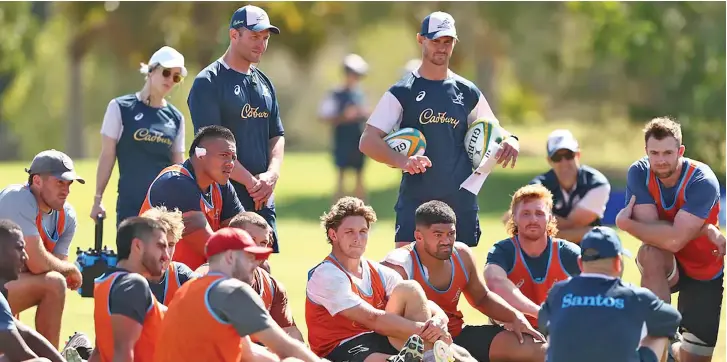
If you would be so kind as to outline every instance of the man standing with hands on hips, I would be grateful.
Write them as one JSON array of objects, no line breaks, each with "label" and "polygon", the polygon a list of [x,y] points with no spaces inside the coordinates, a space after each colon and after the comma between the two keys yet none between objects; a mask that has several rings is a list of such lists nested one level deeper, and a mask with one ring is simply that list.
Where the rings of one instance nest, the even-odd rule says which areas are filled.
[{"label": "man standing with hands on hips", "polygon": [[259,7],[248,5],[238,9],[232,16],[229,31],[230,45],[224,55],[201,71],[196,77],[187,100],[195,132],[203,126],[218,125],[231,129],[237,141],[237,159],[231,177],[240,201],[246,210],[253,210],[264,217],[273,230],[273,251],[278,253],[278,239],[275,221],[276,217],[273,191],[279,177],[284,151],[284,131],[279,112],[279,108],[274,87],[266,75],[254,65],[259,62],[268,45],[270,34],[279,34],[279,29],[271,24],[267,13]]}]

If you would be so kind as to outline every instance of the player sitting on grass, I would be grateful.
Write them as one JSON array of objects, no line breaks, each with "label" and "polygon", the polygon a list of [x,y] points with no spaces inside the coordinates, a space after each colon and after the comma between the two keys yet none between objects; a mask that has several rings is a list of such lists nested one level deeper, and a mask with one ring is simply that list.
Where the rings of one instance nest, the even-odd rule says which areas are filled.
[{"label": "player sitting on grass", "polygon": [[[523,314],[510,306],[499,296],[488,289],[477,270],[475,259],[471,249],[464,243],[456,242],[456,216],[454,210],[443,202],[434,200],[422,204],[415,212],[415,242],[390,252],[387,256],[383,264],[396,270],[404,279],[417,281],[425,291],[427,298],[436,303],[447,313],[449,320],[448,328],[456,345],[463,347],[478,361],[482,362],[503,360],[512,361],[544,361],[546,344],[537,343],[531,338],[524,338],[523,333],[527,333],[544,343],[544,337],[534,330]],[[463,315],[458,306],[462,294],[475,309],[498,320],[507,321],[511,332],[497,325],[463,326]]]},{"label": "player sitting on grass", "polygon": [[183,213],[184,229],[183,236],[176,246],[172,260],[183,263],[193,270],[206,262],[204,247],[206,241],[213,232],[226,225],[231,218],[244,210],[238,199],[232,184],[228,182],[236,159],[235,138],[229,129],[219,126],[210,126],[200,129],[190,146],[189,159],[180,165],[173,165],[164,169],[149,187],[146,199],[141,208],[140,214],[155,206],[165,206],[169,209],[178,209]]},{"label": "player sitting on grass", "polygon": [[648,289],[636,287],[621,280],[624,269],[624,256],[630,256],[629,252],[624,249],[615,231],[606,227],[595,227],[583,237],[581,244],[582,252],[579,260],[583,273],[568,280],[555,283],[539,313],[541,328],[549,331],[548,361],[569,362],[662,362],[667,355],[668,337],[672,335],[680,323],[681,317],[677,310],[662,301]]},{"label": "player sitting on grass", "polygon": [[163,274],[165,264],[169,260],[167,240],[168,231],[157,221],[143,217],[130,217],[120,223],[116,238],[118,261],[117,267],[109,270],[95,281],[94,294],[94,323],[96,335],[96,348],[89,360],[102,362],[121,361],[149,362],[154,361],[154,350],[157,345],[157,336],[166,307],[157,300],[151,290],[146,277],[158,278]]},{"label": "player sitting on grass", "polygon": [[[274,321],[288,334],[299,341],[304,342],[302,334],[295,323],[290,306],[287,292],[283,285],[260,266],[258,266],[248,275],[250,279],[243,279],[244,282],[248,283],[261,298],[266,309]],[[272,243],[271,241],[272,229],[264,218],[255,212],[244,212],[234,217],[229,223],[229,227],[238,228],[247,232],[252,238],[256,245],[263,247],[270,247]],[[208,271],[208,264],[204,264],[195,272],[201,275],[206,275]],[[257,261],[260,265],[264,260]]]},{"label": "player sitting on grass", "polygon": [[[168,260],[164,264],[164,271],[160,277],[149,277],[149,285],[157,300],[168,306],[177,290],[184,284],[191,279],[197,276],[190,268],[182,263]],[[174,255],[176,245],[183,235],[184,226],[182,214],[179,210],[169,211],[165,206],[158,206],[145,211],[142,216],[159,222],[167,231],[168,248],[167,252],[170,257]]]},{"label": "player sitting on grass", "polygon": [[552,285],[559,281],[581,273],[577,260],[580,253],[579,246],[568,241],[554,238],[557,233],[556,219],[552,213],[552,195],[542,184],[525,185],[517,190],[512,198],[510,210],[510,219],[507,224],[507,229],[511,237],[496,243],[491,249],[488,255],[484,275],[488,287],[525,315],[535,328],[538,324],[537,318],[540,305],[545,300]]},{"label": "player sitting on grass", "polygon": [[9,220],[0,220],[0,358],[0,362],[30,361],[29,362],[65,361],[58,352],[43,336],[16,320],[13,316],[7,301],[7,291],[4,284],[18,278],[20,271],[26,262],[25,243],[20,226]]},{"label": "player sitting on grass", "polygon": [[447,330],[448,319],[439,306],[428,301],[422,288],[415,282],[402,280],[401,276],[390,268],[364,258],[370,226],[376,221],[375,211],[361,200],[353,197],[344,197],[336,202],[321,218],[327,237],[332,249],[329,255],[309,272],[305,315],[308,328],[308,340],[313,352],[334,362],[350,361],[355,362],[412,361],[449,361],[452,354],[450,347],[451,338]]},{"label": "player sitting on grass", "polygon": [[[163,322],[157,343],[155,362],[202,361],[236,362],[241,361],[277,361],[279,357],[294,357],[307,362],[320,360],[300,342],[287,335],[270,317],[257,293],[244,280],[249,280],[260,261],[266,259],[272,252],[271,248],[257,246],[248,233],[238,228],[223,228],[212,235],[206,245],[205,250],[210,261],[208,274],[190,281],[181,288],[170,305]],[[250,342],[249,336],[259,340],[270,350]]]}]

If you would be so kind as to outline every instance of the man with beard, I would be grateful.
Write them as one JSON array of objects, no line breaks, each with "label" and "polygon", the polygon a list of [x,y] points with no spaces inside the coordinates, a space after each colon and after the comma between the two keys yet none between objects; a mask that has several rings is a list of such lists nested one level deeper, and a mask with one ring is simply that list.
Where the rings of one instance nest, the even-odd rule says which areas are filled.
[{"label": "man with beard", "polygon": [[[458,215],[456,228],[459,232],[459,240],[471,247],[477,247],[481,233],[479,226],[477,196],[461,188],[460,184],[471,175],[473,167],[463,143],[468,126],[476,119],[483,118],[493,121],[497,120],[482,92],[470,81],[454,73],[448,68],[454,47],[458,41],[454,20],[451,15],[443,12],[434,12],[424,19],[417,40],[422,50],[422,63],[419,68],[407,74],[384,94],[369,118],[360,140],[360,150],[375,161],[403,170],[398,199],[394,208],[396,212],[396,229],[395,236],[396,248],[414,241],[415,225],[413,217],[417,207],[427,201],[435,199],[443,201],[450,205]],[[394,130],[409,127],[420,130],[427,140],[426,155],[416,155],[409,157],[392,150],[382,138]],[[518,137],[512,136],[503,140],[501,149],[496,156],[503,167],[515,165],[519,149]]]},{"label": "man with beard", "polygon": [[31,362],[64,361],[56,349],[41,335],[14,319],[7,298],[7,291],[5,287],[7,283],[18,278],[21,269],[25,264],[27,257],[24,238],[20,226],[9,220],[3,219],[0,223],[0,362],[26,361]]},{"label": "man with beard", "polygon": [[158,221],[142,217],[132,217],[121,222],[118,229],[116,242],[117,246],[118,262],[116,268],[111,269],[95,280],[94,291],[94,321],[96,336],[96,346],[90,360],[103,362],[122,361],[151,362],[154,356],[154,350],[165,307],[154,297],[146,278],[157,278],[162,275],[165,263],[169,261],[167,231]]},{"label": "man with beard", "polygon": [[229,25],[229,47],[222,56],[204,69],[196,76],[187,100],[195,132],[204,126],[219,125],[229,128],[235,136],[237,143],[235,166],[230,177],[233,185],[244,208],[258,213],[265,218],[273,229],[273,250],[278,253],[278,239],[275,222],[276,218],[274,190],[279,177],[284,153],[284,130],[275,89],[270,79],[256,66],[267,49],[270,35],[281,33],[279,29],[271,24],[267,13],[257,6],[247,5],[235,10]]},{"label": "man with beard", "polygon": [[[276,361],[278,355],[282,358],[293,357],[305,361],[320,361],[317,357],[300,342],[287,335],[270,317],[257,293],[244,280],[250,280],[260,261],[267,259],[273,249],[256,245],[248,233],[238,228],[224,228],[212,234],[205,247],[209,263],[209,273],[186,284],[178,291],[165,316],[157,344],[155,362],[204,361],[236,362],[241,361]],[[250,336],[260,341],[277,356],[273,355],[261,346],[250,343]]]},{"label": "man with beard", "polygon": [[678,308],[683,317],[680,327],[681,343],[673,343],[672,350],[680,362],[710,361],[717,341],[723,296],[725,239],[718,229],[718,217],[720,204],[719,183],[713,171],[706,164],[684,157],[685,147],[682,143],[682,133],[680,125],[672,119],[660,117],[650,121],[644,129],[645,149],[647,156],[633,163],[628,171],[627,182],[627,194],[628,204],[618,215],[616,221],[618,227],[642,241],[642,245],[638,251],[636,262],[642,274],[641,285],[651,290],[665,302],[670,303],[672,293],[679,291]]},{"label": "man with beard", "polygon": [[[163,267],[163,272],[161,276],[157,278],[148,278],[150,287],[155,297],[166,306],[168,306],[176,292],[181,286],[193,278],[197,276],[189,267],[180,262],[168,261]],[[167,252],[170,257],[174,255],[177,242],[181,239],[184,228],[183,218],[182,213],[178,210],[169,211],[165,206],[158,206],[145,211],[141,216],[159,222],[167,231],[168,248]]]},{"label": "man with beard", "polygon": [[184,227],[182,238],[176,246],[172,259],[186,265],[193,270],[206,262],[204,246],[211,234],[227,224],[230,219],[244,210],[229,179],[237,156],[234,136],[230,130],[221,126],[209,126],[199,130],[191,144],[189,151],[189,159],[180,165],[173,165],[163,170],[151,184],[145,201],[142,206],[140,214],[155,206],[164,206],[168,209],[177,209],[182,212]]},{"label": "man with beard", "polygon": [[512,198],[507,229],[510,238],[499,241],[489,251],[484,273],[486,283],[491,290],[499,295],[515,308],[525,314],[532,325],[537,328],[540,305],[544,302],[552,285],[580,273],[578,261],[580,250],[578,245],[562,239],[556,239],[557,229],[556,220],[552,212],[552,193],[541,184],[525,185],[517,190]]},{"label": "man with beard", "polygon": [[27,171],[29,175],[27,183],[11,185],[0,191],[0,219],[8,219],[19,225],[23,232],[28,260],[18,279],[7,284],[8,300],[13,311],[16,315],[37,305],[35,324],[36,330],[46,338],[55,346],[59,347],[61,323],[65,302],[66,288],[75,290],[82,285],[82,274],[74,263],[68,260],[69,249],[76,230],[76,214],[73,207],[67,201],[71,186],[76,181],[84,185],[84,180],[75,173],[73,161],[65,153],[55,150],[45,150],[36,155]]},{"label": "man with beard", "polygon": [[[415,217],[416,226],[415,237],[416,241],[406,246],[394,250],[387,255],[383,264],[394,269],[406,280],[414,280],[422,286],[429,300],[434,302],[447,313],[449,320],[448,329],[456,345],[464,348],[478,361],[482,362],[503,360],[514,361],[532,361],[542,362],[545,356],[546,346],[543,337],[535,331],[522,313],[513,309],[497,295],[489,290],[478,273],[474,256],[470,248],[462,242],[456,242],[456,216],[454,210],[446,204],[440,201],[433,200],[423,204],[416,210]],[[497,325],[464,326],[463,315],[458,306],[462,293],[473,307],[482,313],[509,323],[511,332]],[[523,333],[529,334],[536,339],[524,338]]]}]

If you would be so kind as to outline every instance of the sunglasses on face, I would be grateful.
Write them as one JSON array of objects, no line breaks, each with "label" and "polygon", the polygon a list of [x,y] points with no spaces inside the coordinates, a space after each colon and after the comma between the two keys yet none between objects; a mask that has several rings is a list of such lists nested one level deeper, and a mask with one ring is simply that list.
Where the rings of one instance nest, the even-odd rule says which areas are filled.
[{"label": "sunglasses on face", "polygon": [[555,154],[551,157],[551,160],[556,163],[557,163],[564,159],[569,161],[574,159],[575,155],[575,153],[571,151],[567,151],[565,152],[559,152]]},{"label": "sunglasses on face", "polygon": [[181,82],[182,78],[183,77],[179,74],[178,73],[172,74],[172,70],[171,69],[163,68],[162,72],[162,76],[165,78],[173,77],[172,79],[174,83],[177,83]]}]

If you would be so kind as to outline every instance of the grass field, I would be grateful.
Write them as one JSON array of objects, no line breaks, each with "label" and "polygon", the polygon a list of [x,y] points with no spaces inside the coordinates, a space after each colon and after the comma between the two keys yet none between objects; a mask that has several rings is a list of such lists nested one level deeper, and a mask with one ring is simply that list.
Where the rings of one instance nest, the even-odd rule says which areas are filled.
[{"label": "grass field", "polygon": [[[280,236],[282,254],[271,256],[272,273],[287,287],[297,323],[305,336],[304,309],[305,287],[307,271],[326,256],[329,250],[317,218],[329,207],[334,186],[335,173],[328,154],[286,154],[282,175],[276,190],[276,202],[279,216],[278,229]],[[542,158],[522,157],[516,169],[498,170],[488,179],[480,197],[482,236],[480,246],[475,250],[480,270],[489,247],[506,236],[499,218],[507,207],[511,193],[547,167]],[[380,221],[373,227],[368,246],[368,257],[378,261],[392,248],[393,222],[393,208],[397,193],[399,173],[386,167],[369,162],[366,172],[366,180],[369,187],[369,201],[377,211]],[[78,172],[89,182],[85,185],[73,184],[69,200],[79,215],[79,226],[72,247],[89,248],[93,243],[94,227],[89,215],[95,187],[95,160],[76,162]],[[63,322],[62,339],[76,331],[83,331],[93,335],[93,301],[69,292]],[[113,247],[115,234],[113,227],[115,218],[116,176],[115,172],[104,196],[108,213],[104,233],[105,244]],[[27,176],[23,171],[26,163],[8,163],[0,165],[0,185],[25,182]],[[473,324],[485,324],[486,318],[462,302],[466,322]],[[714,361],[725,361],[725,329],[723,309],[719,344]],[[625,279],[638,284],[640,275],[633,263],[627,263]],[[639,245],[635,239],[621,232],[622,238],[629,249],[635,252]],[[23,312],[21,319],[32,325],[33,311]],[[610,174],[614,185],[622,185],[624,180]]]}]

